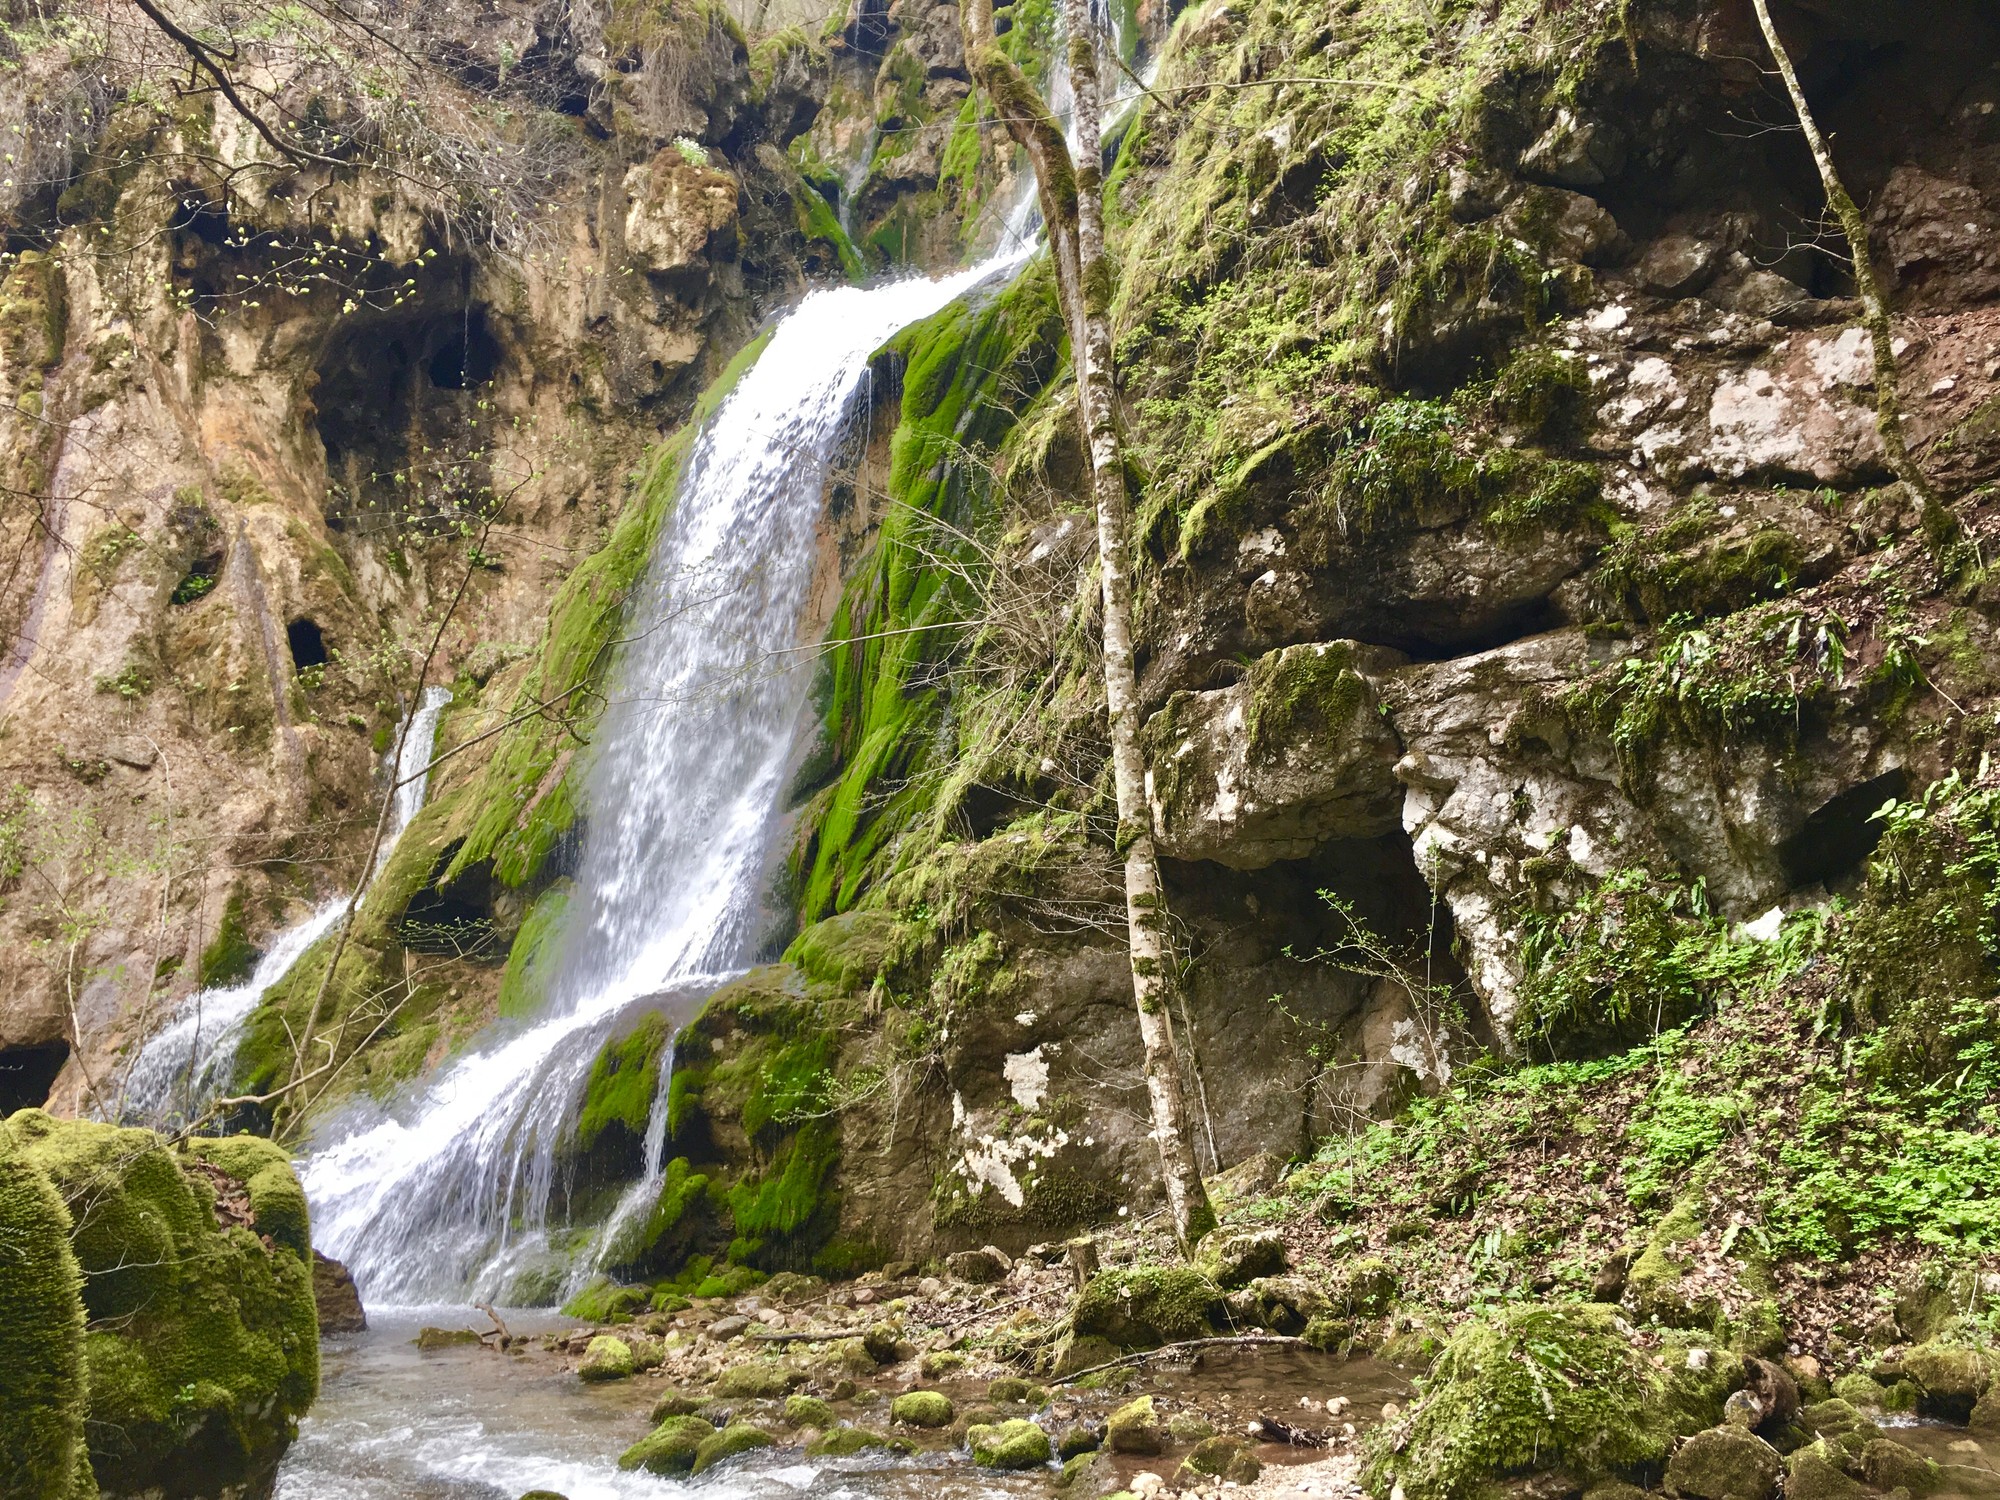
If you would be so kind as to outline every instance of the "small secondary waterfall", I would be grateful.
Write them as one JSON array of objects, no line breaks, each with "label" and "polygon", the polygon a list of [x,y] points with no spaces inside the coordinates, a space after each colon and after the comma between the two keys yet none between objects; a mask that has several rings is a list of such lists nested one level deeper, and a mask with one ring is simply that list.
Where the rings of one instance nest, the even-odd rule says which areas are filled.
[{"label": "small secondary waterfall", "polygon": [[496,1031],[388,1112],[348,1114],[325,1128],[303,1170],[321,1248],[348,1263],[369,1302],[391,1304],[505,1289],[509,1275],[544,1255],[556,1151],[597,1051],[622,1018],[643,1007],[683,1020],[718,983],[747,961],[755,942],[769,829],[779,802],[810,675],[800,636],[827,469],[873,352],[895,333],[1022,257],[1017,252],[942,280],[814,291],[777,326],[766,349],[697,439],[644,586],[633,598],[608,708],[585,779],[586,842],[548,1002],[535,1023]]},{"label": "small secondary waterfall", "polygon": [[[192,1120],[228,1087],[245,1021],[263,997],[334,924],[347,907],[343,897],[320,904],[305,919],[276,935],[248,978],[240,984],[198,991],[182,1002],[168,1022],[144,1042],[127,1078],[122,1116],[126,1121],[164,1127]],[[385,773],[393,790],[391,815],[376,862],[377,874],[423,805],[439,719],[451,696],[448,689],[434,685],[425,690],[409,722],[385,758]]]}]

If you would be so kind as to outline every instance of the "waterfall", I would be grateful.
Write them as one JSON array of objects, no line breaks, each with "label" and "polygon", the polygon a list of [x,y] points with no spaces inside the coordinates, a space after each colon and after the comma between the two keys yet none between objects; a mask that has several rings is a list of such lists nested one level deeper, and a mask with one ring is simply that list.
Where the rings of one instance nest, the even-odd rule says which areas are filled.
[{"label": "waterfall", "polygon": [[320,1130],[303,1170],[321,1249],[347,1262],[368,1301],[386,1304],[503,1291],[510,1271],[544,1254],[556,1154],[597,1051],[636,1010],[660,1010],[676,1025],[750,957],[757,933],[766,851],[810,677],[800,637],[827,470],[873,353],[891,336],[1022,257],[1014,253],[946,279],[811,292],[775,329],[765,350],[696,439],[646,581],[629,604],[626,645],[613,666],[609,705],[584,772],[585,844],[544,1013],[532,1023],[499,1028],[388,1110],[352,1109]]},{"label": "waterfall", "polygon": [[[245,1020],[265,996],[347,909],[344,897],[317,906],[306,918],[275,936],[245,982],[200,990],[186,998],[162,1027],[145,1041],[128,1074],[121,1116],[125,1121],[169,1128],[195,1118],[230,1085]],[[398,734],[383,763],[393,799],[390,819],[375,861],[377,874],[423,805],[439,717],[452,696],[447,688],[427,687],[405,730]]]}]

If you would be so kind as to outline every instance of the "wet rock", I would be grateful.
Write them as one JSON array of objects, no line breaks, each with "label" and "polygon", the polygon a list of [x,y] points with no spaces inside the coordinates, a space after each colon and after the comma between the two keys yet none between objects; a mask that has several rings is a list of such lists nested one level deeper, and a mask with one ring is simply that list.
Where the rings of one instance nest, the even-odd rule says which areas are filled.
[{"label": "wet rock", "polygon": [[1163,1439],[1155,1414],[1153,1397],[1142,1396],[1112,1412],[1106,1421],[1106,1446],[1111,1452],[1138,1455],[1156,1455],[1162,1451]]},{"label": "wet rock", "polygon": [[980,1467],[1006,1471],[1040,1468],[1050,1462],[1053,1456],[1050,1440],[1042,1428],[1028,1420],[1011,1420],[999,1424],[974,1426],[967,1432],[967,1443],[974,1463]]},{"label": "wet rock", "polygon": [[656,1398],[650,1410],[649,1419],[656,1425],[671,1417],[687,1415],[694,1412],[699,1403],[695,1398],[680,1390],[669,1388]]},{"label": "wet rock", "polygon": [[834,1427],[836,1420],[833,1410],[825,1401],[809,1395],[795,1394],[785,1399],[784,1420],[787,1426],[794,1428],[815,1428],[825,1431]]},{"label": "wet rock", "polygon": [[660,1423],[653,1432],[620,1455],[619,1467],[625,1470],[642,1469],[660,1475],[686,1474],[692,1470],[702,1444],[714,1437],[717,1431],[710,1423],[697,1416],[684,1414],[669,1417]]},{"label": "wet rock", "polygon": [[1884,1492],[1902,1488],[1914,1495],[1924,1495],[1937,1490],[1943,1482],[1943,1473],[1936,1462],[1922,1457],[1903,1444],[1886,1438],[1875,1438],[1864,1445],[1860,1458],[1862,1474],[1869,1485]]},{"label": "wet rock", "polygon": [[478,1345],[481,1341],[477,1333],[468,1329],[448,1329],[432,1326],[424,1326],[413,1341],[420,1350],[431,1351],[470,1345]]},{"label": "wet rock", "polygon": [[1246,871],[1306,855],[1331,838],[1375,838],[1395,828],[1401,797],[1391,772],[1402,750],[1379,710],[1365,673],[1399,659],[1349,641],[1288,647],[1258,660],[1239,684],[1212,692],[1174,694],[1143,729],[1149,767],[1148,786],[1162,853],[1178,860],[1211,860]]},{"label": "wet rock", "polygon": [[1101,1452],[1084,1452],[1068,1458],[1055,1482],[1055,1487],[1060,1494],[1082,1497],[1094,1497],[1111,1493],[1118,1485],[1115,1468],[1108,1456]]},{"label": "wet rock", "polygon": [[1823,1440],[1792,1453],[1786,1464],[1786,1493],[1789,1500],[1861,1500],[1865,1493],[1863,1487],[1845,1472],[1840,1461],[1841,1455]]},{"label": "wet rock", "polygon": [[861,1426],[831,1427],[809,1443],[804,1451],[811,1457],[846,1457],[871,1449],[910,1451],[912,1445],[906,1440],[894,1438]]},{"label": "wet rock", "polygon": [[945,1266],[948,1275],[954,1280],[975,1285],[987,1285],[1004,1280],[1011,1268],[1011,1262],[994,1248],[986,1248],[958,1252],[946,1257]]},{"label": "wet rock", "polygon": [[1876,1425],[1869,1421],[1847,1400],[1836,1398],[1804,1406],[1799,1414],[1801,1424],[1816,1435],[1837,1436],[1857,1431],[1872,1437],[1880,1432]]},{"label": "wet rock", "polygon": [[774,1360],[753,1360],[730,1366],[715,1383],[714,1392],[717,1397],[744,1399],[780,1399],[805,1381],[803,1372]]},{"label": "wet rock", "polygon": [[1197,1413],[1177,1412],[1170,1417],[1166,1425],[1167,1434],[1176,1444],[1198,1444],[1216,1436],[1214,1425]]},{"label": "wet rock", "polygon": [[709,1325],[706,1331],[708,1337],[717,1341],[726,1341],[741,1335],[750,1327],[750,1318],[739,1314],[722,1317]]},{"label": "wet rock", "polygon": [[1197,1260],[1198,1268],[1220,1287],[1230,1289],[1243,1287],[1257,1278],[1278,1276],[1289,1269],[1289,1257],[1282,1234],[1273,1229],[1232,1235],[1211,1235],[1202,1245]]},{"label": "wet rock", "polygon": [[1785,1467],[1777,1451],[1761,1438],[1733,1427],[1719,1427],[1693,1435],[1675,1453],[1666,1470],[1666,1485],[1670,1493],[1686,1500],[1774,1500]]},{"label": "wet rock", "polygon": [[990,1381],[986,1393],[988,1400],[996,1403],[1024,1405],[1038,1408],[1048,1401],[1048,1392],[1045,1387],[1020,1377],[1006,1376]]},{"label": "wet rock", "polygon": [[1104,1427],[1077,1423],[1064,1428],[1058,1437],[1056,1447],[1057,1455],[1066,1462],[1080,1455],[1094,1453],[1104,1445],[1105,1431]]},{"label": "wet rock", "polygon": [[625,1340],[609,1335],[599,1335],[591,1340],[577,1371],[578,1377],[587,1382],[604,1382],[628,1378],[634,1374],[637,1366],[632,1348]]},{"label": "wet rock", "polygon": [[1250,1445],[1241,1439],[1227,1436],[1211,1436],[1199,1442],[1183,1463],[1176,1480],[1184,1487],[1211,1477],[1242,1485],[1254,1483],[1261,1475],[1262,1467]]},{"label": "wet rock", "polygon": [[700,1474],[729,1458],[751,1450],[775,1445],[776,1439],[770,1434],[748,1423],[734,1423],[701,1442],[691,1465],[692,1474]]},{"label": "wet rock", "polygon": [[1696,295],[1713,280],[1722,262],[1725,247],[1689,235],[1675,234],[1656,240],[1641,256],[1635,271],[1639,283],[1648,291],[1663,297],[1678,298]]},{"label": "wet rock", "polygon": [[952,1402],[940,1392],[916,1389],[896,1397],[890,1405],[891,1420],[903,1425],[928,1429],[941,1429],[951,1425],[955,1412]]}]

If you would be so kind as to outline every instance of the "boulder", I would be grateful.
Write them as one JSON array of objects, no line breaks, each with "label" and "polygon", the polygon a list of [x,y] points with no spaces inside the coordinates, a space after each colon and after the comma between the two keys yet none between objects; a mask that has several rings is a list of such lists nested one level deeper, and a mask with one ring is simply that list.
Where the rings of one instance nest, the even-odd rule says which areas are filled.
[{"label": "boulder", "polygon": [[805,1381],[804,1373],[775,1360],[759,1359],[736,1364],[724,1371],[714,1385],[714,1393],[720,1397],[744,1399],[780,1399]]},{"label": "boulder", "polygon": [[1213,1334],[1222,1308],[1221,1293],[1214,1283],[1194,1268],[1174,1266],[1100,1271],[1080,1293],[1072,1310],[1073,1331],[1078,1338],[1096,1336],[1124,1348],[1147,1348]]},{"label": "boulder", "polygon": [[1785,1463],[1787,1500],[1862,1500],[1866,1493],[1862,1486],[1844,1471],[1843,1454],[1823,1440],[1793,1453]]},{"label": "boulder", "polygon": [[848,1457],[860,1452],[875,1449],[907,1452],[911,1446],[907,1440],[894,1438],[860,1426],[839,1426],[827,1429],[809,1443],[805,1450],[808,1457]]},{"label": "boulder", "polygon": [[995,1379],[988,1384],[986,1395],[988,1400],[994,1403],[1024,1405],[1038,1408],[1048,1401],[1048,1392],[1046,1388],[1023,1378],[1014,1376],[1004,1376]]},{"label": "boulder", "polygon": [[1769,1442],[1739,1428],[1724,1426],[1695,1434],[1680,1446],[1666,1469],[1666,1486],[1670,1493],[1685,1500],[1775,1500],[1784,1471],[1784,1462]]},{"label": "boulder", "polygon": [[953,1280],[976,1285],[992,1284],[1004,1280],[1011,1268],[1011,1263],[999,1252],[989,1247],[980,1249],[961,1251],[945,1257],[945,1270]]},{"label": "boulder", "polygon": [[1636,270],[1637,279],[1645,289],[1663,297],[1678,298],[1696,295],[1713,280],[1722,262],[1725,251],[1723,246],[1682,234],[1663,236],[1649,246],[1639,260]]},{"label": "boulder", "polygon": [[1196,1265],[1218,1286],[1225,1289],[1242,1288],[1258,1278],[1279,1276],[1289,1269],[1289,1257],[1283,1236],[1274,1229],[1226,1235],[1211,1235],[1201,1246]]},{"label": "boulder", "polygon": [[1173,859],[1213,861],[1246,871],[1308,855],[1329,839],[1375,839],[1398,828],[1402,796],[1392,772],[1402,750],[1378,706],[1367,675],[1402,660],[1375,648],[1337,641],[1288,647],[1259,659],[1231,688],[1173,695],[1144,728],[1149,794],[1161,853]]},{"label": "boulder", "polygon": [[1583,116],[1566,107],[1558,110],[1554,122],[1521,156],[1520,167],[1527,176],[1569,188],[1599,187],[1624,170],[1628,149],[1625,134],[1617,125]]},{"label": "boulder", "polygon": [[478,1333],[469,1329],[449,1329],[432,1325],[427,1325],[420,1328],[413,1342],[420,1351],[433,1352],[454,1347],[477,1346],[482,1342]]},{"label": "boulder", "polygon": [[631,1346],[623,1339],[610,1335],[598,1335],[591,1340],[577,1369],[578,1377],[587,1382],[604,1382],[628,1378],[636,1372],[637,1362]]},{"label": "boulder", "polygon": [[1103,1446],[1106,1434],[1104,1428],[1077,1422],[1065,1428],[1058,1436],[1056,1447],[1057,1454],[1065,1462],[1080,1455],[1094,1453]]},{"label": "boulder", "polygon": [[367,1323],[356,1285],[344,1264],[313,1251],[312,1256],[313,1291],[320,1334],[324,1336],[365,1331]]},{"label": "boulder", "polygon": [[1007,1471],[1041,1468],[1053,1460],[1053,1450],[1047,1434],[1035,1423],[1025,1420],[1009,1420],[996,1425],[973,1426],[967,1433],[967,1442],[974,1463],[979,1467]]},{"label": "boulder", "polygon": [[748,1423],[732,1423],[701,1442],[695,1453],[690,1472],[700,1474],[729,1458],[750,1450],[774,1445],[777,1440],[768,1433]]},{"label": "boulder", "polygon": [[824,1401],[816,1397],[795,1393],[786,1399],[784,1410],[784,1420],[787,1426],[794,1428],[815,1428],[824,1431],[835,1427],[836,1418],[832,1408]]},{"label": "boulder", "polygon": [[1212,1436],[1199,1442],[1183,1463],[1176,1479],[1185,1488],[1207,1479],[1220,1479],[1242,1485],[1254,1483],[1261,1476],[1262,1466],[1250,1445],[1242,1439],[1229,1436]]},{"label": "boulder", "polygon": [[1162,1451],[1163,1443],[1152,1397],[1146,1394],[1112,1412],[1106,1420],[1106,1446],[1111,1452],[1139,1455],[1156,1455]]},{"label": "boulder", "polygon": [[619,1468],[626,1470],[641,1469],[660,1475],[679,1475],[691,1472],[702,1444],[716,1435],[716,1429],[702,1418],[686,1414],[669,1417],[658,1425],[653,1432],[629,1448],[619,1458]]},{"label": "boulder", "polygon": [[896,1397],[890,1405],[891,1420],[906,1426],[928,1429],[940,1429],[950,1426],[955,1416],[955,1410],[951,1401],[940,1392],[925,1390],[913,1390]]},{"label": "boulder", "polygon": [[1931,1340],[1907,1351],[1902,1360],[1903,1373],[1916,1383],[1919,1393],[1919,1409],[1924,1415],[1961,1424],[1967,1422],[1980,1397],[1992,1386],[1995,1356],[1987,1349]]},{"label": "boulder", "polygon": [[1886,1492],[1901,1488],[1916,1497],[1938,1490],[1943,1480],[1942,1470],[1936,1462],[1923,1457],[1901,1443],[1879,1436],[1867,1442],[1861,1451],[1860,1462],[1863,1475],[1870,1486]]}]

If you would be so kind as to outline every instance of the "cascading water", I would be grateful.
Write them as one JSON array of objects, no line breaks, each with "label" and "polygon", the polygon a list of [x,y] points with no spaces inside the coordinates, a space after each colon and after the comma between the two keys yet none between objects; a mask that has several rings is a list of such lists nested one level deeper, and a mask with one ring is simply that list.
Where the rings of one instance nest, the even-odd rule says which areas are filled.
[{"label": "cascading water", "polygon": [[303,1169],[320,1247],[349,1264],[366,1298],[378,1305],[501,1290],[512,1269],[540,1253],[554,1177],[554,1156],[594,1057],[611,1031],[636,1008],[661,1010],[677,1023],[751,954],[767,845],[808,684],[800,638],[826,471],[873,352],[895,333],[1023,256],[1014,252],[947,279],[813,292],[777,326],[765,351],[697,439],[644,588],[634,599],[608,710],[585,778],[586,843],[546,1012],[533,1024],[497,1034],[388,1113],[345,1116],[325,1129]]},{"label": "cascading water", "polygon": [[[182,1002],[168,1022],[145,1042],[127,1077],[121,1116],[125,1121],[165,1128],[196,1118],[229,1084],[245,1020],[263,998],[346,911],[344,897],[319,905],[302,921],[276,935],[248,978],[241,984],[197,991]],[[393,797],[390,820],[376,859],[377,872],[423,806],[439,718],[452,696],[447,688],[428,687],[384,764]]]}]

